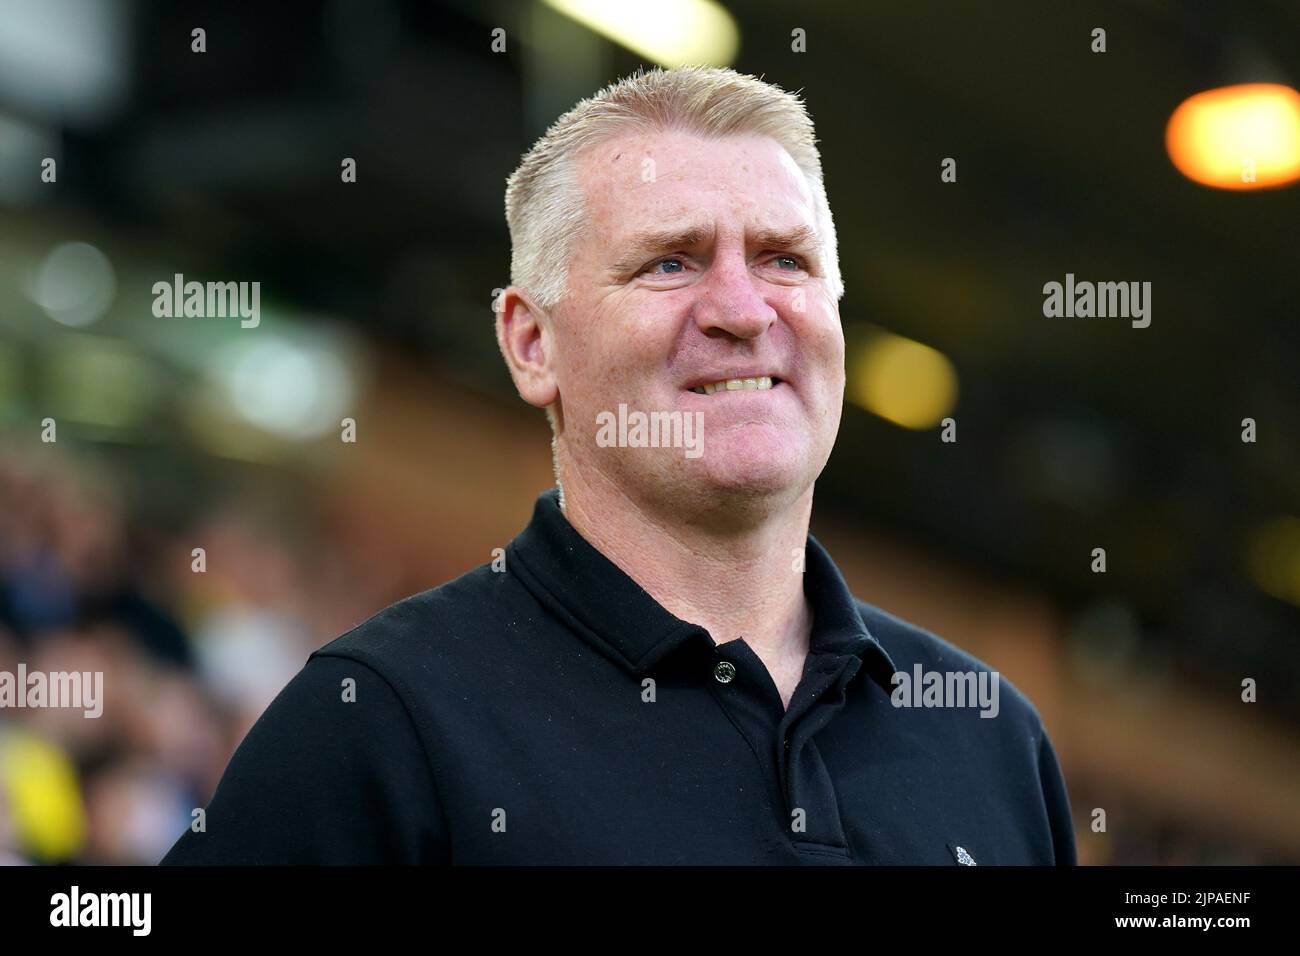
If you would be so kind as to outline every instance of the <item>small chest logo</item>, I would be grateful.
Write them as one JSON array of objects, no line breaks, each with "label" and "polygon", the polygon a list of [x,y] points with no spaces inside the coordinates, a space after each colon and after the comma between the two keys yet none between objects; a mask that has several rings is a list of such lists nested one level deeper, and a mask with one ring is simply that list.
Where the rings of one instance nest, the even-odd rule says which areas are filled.
[{"label": "small chest logo", "polygon": [[953,844],[948,844],[958,864],[966,866],[974,866],[978,864],[970,853],[962,846]]}]

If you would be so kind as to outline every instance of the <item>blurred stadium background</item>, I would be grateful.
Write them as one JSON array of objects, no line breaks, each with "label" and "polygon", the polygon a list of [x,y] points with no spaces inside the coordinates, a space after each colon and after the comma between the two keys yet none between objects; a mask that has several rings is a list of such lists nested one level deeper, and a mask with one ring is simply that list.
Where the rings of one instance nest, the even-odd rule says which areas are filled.
[{"label": "blurred stadium background", "polygon": [[[525,148],[573,102],[642,64],[708,60],[802,91],[817,124],[840,241],[850,393],[838,447],[819,485],[814,523],[860,596],[955,641],[1002,671],[1039,705],[1064,764],[1084,863],[1295,863],[1300,861],[1300,284],[1300,189],[1219,190],[1189,181],[1165,152],[1165,124],[1188,95],[1240,81],[1298,84],[1300,7],[1287,3],[899,4],[657,3],[432,2],[136,3],[119,0],[0,0],[0,669],[104,671],[107,701],[100,720],[61,710],[0,710],[0,859],[10,863],[154,863],[191,821],[246,730],[311,651],[390,602],[485,562],[527,521],[535,495],[552,482],[545,419],[517,399],[491,336],[493,293],[509,281],[503,186]],[[1153,321],[1044,319],[1041,286],[1070,272],[1083,279],[1153,282]],[[262,282],[261,323],[152,315],[152,284],[186,279]],[[955,415],[960,441],[941,445],[935,424]],[[958,183],[940,183],[940,160],[958,159]],[[1107,548],[1107,573],[1091,572],[1092,548]],[[1258,703],[1241,702],[1242,679],[1258,680]],[[1108,51],[1090,52],[1092,28],[1107,29]],[[339,441],[343,417],[356,419],[357,443]],[[1242,443],[1244,417],[1258,421],[1258,442]],[[357,182],[341,183],[342,159],[356,159]],[[191,52],[193,28],[206,30],[206,53]],[[195,547],[206,549],[207,571],[190,570]],[[791,51],[794,29],[806,30],[807,53]],[[57,442],[41,441],[44,419],[56,421]],[[44,158],[55,159],[56,182],[41,181]],[[1093,832],[1093,808],[1106,810],[1106,832]]]}]

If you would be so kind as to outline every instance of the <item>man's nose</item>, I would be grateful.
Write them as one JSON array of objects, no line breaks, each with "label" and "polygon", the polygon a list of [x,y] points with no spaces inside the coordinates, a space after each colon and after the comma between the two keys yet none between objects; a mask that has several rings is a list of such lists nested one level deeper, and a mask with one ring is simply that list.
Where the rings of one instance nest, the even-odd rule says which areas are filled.
[{"label": "man's nose", "polygon": [[753,275],[743,254],[738,252],[719,256],[711,263],[707,276],[699,285],[701,296],[695,307],[695,318],[698,328],[707,335],[727,334],[744,339],[755,339],[773,325],[778,317],[777,313],[761,294],[762,281]]}]

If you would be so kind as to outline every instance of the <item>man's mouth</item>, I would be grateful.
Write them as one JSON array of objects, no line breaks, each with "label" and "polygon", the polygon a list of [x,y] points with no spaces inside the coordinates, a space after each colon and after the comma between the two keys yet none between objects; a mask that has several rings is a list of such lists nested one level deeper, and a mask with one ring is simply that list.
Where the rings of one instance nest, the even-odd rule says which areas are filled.
[{"label": "man's mouth", "polygon": [[727,379],[694,387],[688,390],[696,393],[709,395],[723,391],[759,391],[768,390],[781,383],[781,379],[771,376]]}]

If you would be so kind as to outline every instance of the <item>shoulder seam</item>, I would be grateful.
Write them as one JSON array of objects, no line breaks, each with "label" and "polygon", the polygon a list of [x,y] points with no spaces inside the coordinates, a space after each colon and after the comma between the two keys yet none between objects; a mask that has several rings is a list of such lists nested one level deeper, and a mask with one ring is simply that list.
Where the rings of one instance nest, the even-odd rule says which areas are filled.
[{"label": "shoulder seam", "polygon": [[329,657],[354,663],[364,667],[372,673],[391,691],[401,707],[415,736],[421,752],[425,758],[426,764],[438,801],[441,826],[450,846],[451,829],[446,814],[446,802],[435,764],[426,744],[425,735],[421,733],[420,725],[408,702],[408,694],[373,664],[365,660],[355,651],[332,650],[321,648],[311,654],[309,659],[319,657]]}]

